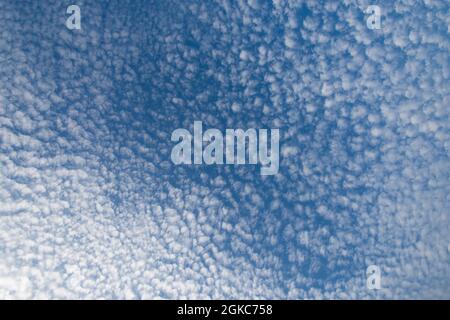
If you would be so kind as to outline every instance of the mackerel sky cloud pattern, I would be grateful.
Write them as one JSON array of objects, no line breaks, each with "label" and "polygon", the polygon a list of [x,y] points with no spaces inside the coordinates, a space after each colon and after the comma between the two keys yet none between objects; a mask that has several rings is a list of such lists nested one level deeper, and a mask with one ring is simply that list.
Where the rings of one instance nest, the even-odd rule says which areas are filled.
[{"label": "mackerel sky cloud pattern", "polygon": [[[419,1],[382,1],[382,30],[370,30],[366,25],[368,1],[227,1],[178,1],[102,0],[52,1],[0,0],[0,298],[40,298],[173,299],[184,298],[347,299],[450,298],[450,4],[447,0]],[[261,176],[257,165],[230,166],[175,165],[170,161],[171,134],[177,127],[192,130],[194,121],[202,121],[204,128],[280,128],[280,161],[278,175]],[[74,4],[81,8],[81,30],[70,30],[65,27],[67,6]],[[382,275],[380,291],[366,288],[366,267],[379,265]]]}]

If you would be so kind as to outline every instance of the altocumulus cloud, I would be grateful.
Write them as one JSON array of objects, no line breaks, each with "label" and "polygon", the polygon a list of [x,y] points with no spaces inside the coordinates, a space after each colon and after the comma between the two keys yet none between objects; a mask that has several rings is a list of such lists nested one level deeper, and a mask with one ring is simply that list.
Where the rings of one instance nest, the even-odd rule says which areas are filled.
[{"label": "altocumulus cloud", "polygon": [[[449,1],[387,1],[382,4],[382,30],[368,30],[364,13],[369,1],[77,1],[82,13],[82,30],[69,30],[65,27],[66,9],[72,1],[0,1],[0,298],[347,298],[450,298],[449,257],[450,127]],[[202,121],[205,128],[280,128],[280,167],[277,176],[260,176],[258,166],[176,166],[170,161],[171,133],[175,128],[192,128],[193,121]],[[366,290],[366,266],[376,263],[382,271],[382,290]]]}]

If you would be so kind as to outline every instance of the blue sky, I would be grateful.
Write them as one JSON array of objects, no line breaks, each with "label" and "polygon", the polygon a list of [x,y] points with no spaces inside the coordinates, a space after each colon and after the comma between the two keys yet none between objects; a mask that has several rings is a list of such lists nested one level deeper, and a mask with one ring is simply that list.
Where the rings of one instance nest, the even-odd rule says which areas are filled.
[{"label": "blue sky", "polygon": [[[72,298],[141,299],[168,298],[361,299],[450,298],[449,258],[450,246],[450,121],[449,1],[381,1],[382,30],[368,30],[364,11],[370,1],[42,1],[0,1],[0,298]],[[202,121],[205,128],[280,128],[280,170],[276,176],[260,176],[258,166],[175,166],[170,159],[172,131],[178,128],[192,129],[194,121]],[[73,3],[81,7],[81,30],[66,29],[66,8]],[[366,267],[376,264],[381,270],[381,290],[366,289]]]}]

